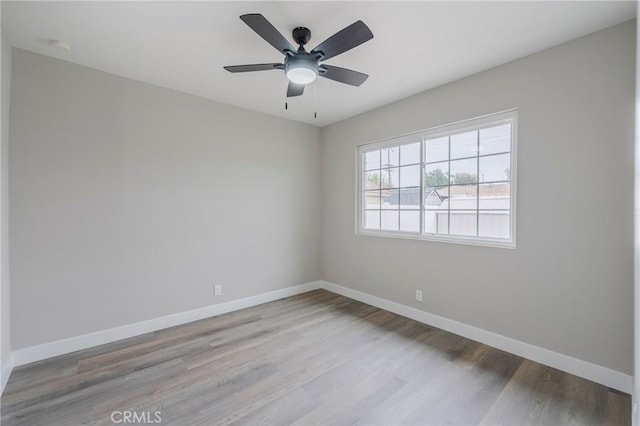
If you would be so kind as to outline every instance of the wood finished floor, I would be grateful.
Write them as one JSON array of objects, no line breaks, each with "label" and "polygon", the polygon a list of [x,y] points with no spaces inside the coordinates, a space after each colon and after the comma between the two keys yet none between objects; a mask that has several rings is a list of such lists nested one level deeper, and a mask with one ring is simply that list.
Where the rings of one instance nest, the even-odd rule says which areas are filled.
[{"label": "wood finished floor", "polygon": [[1,400],[1,425],[111,425],[112,411],[160,412],[163,425],[263,424],[336,425],[579,425],[630,424],[630,396],[568,374],[324,290],[309,293],[35,363],[14,369]]}]

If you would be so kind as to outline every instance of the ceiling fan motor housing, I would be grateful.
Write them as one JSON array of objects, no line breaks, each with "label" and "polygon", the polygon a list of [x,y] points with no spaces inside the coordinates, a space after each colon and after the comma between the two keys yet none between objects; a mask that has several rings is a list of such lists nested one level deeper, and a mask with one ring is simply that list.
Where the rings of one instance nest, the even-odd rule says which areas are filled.
[{"label": "ceiling fan motor housing", "polygon": [[294,40],[298,45],[302,47],[308,43],[311,37],[311,33],[309,29],[305,27],[295,27],[292,32],[292,36]]}]

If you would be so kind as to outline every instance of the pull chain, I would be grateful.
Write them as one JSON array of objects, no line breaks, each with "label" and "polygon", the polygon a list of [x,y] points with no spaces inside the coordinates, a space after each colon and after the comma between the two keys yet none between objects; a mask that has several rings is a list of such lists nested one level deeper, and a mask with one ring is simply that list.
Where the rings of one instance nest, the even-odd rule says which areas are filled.
[{"label": "pull chain", "polygon": [[317,117],[317,87],[318,81],[316,78],[316,80],[314,83],[314,119],[318,118]]},{"label": "pull chain", "polygon": [[[286,93],[288,93],[286,94],[285,95],[285,110],[288,110],[288,99],[287,95],[289,93],[285,92]],[[287,79],[287,83],[288,85],[288,81]],[[288,91],[288,89],[284,89]]]}]

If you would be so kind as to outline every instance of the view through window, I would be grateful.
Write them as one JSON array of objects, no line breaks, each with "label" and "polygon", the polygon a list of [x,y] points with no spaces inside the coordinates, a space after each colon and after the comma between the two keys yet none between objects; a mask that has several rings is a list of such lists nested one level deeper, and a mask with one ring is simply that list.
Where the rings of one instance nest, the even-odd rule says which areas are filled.
[{"label": "view through window", "polygon": [[512,246],[514,242],[515,172],[515,136],[517,113],[513,111],[484,117],[359,147],[360,178],[359,183],[359,229],[361,233]]}]

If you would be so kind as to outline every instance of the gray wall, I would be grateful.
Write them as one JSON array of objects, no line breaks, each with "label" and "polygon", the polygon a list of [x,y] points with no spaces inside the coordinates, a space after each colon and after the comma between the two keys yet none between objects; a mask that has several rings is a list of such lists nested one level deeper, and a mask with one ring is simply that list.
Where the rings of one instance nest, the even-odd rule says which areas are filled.
[{"label": "gray wall", "polygon": [[[319,237],[317,224],[320,220],[319,165],[320,142],[317,128],[217,103],[20,50],[14,50],[11,114],[10,218],[13,350],[253,295],[319,279]],[[213,284],[223,284],[223,297],[213,298]]]},{"label": "gray wall", "polygon": [[[632,21],[423,93],[323,129],[324,235],[322,257],[323,276],[326,280],[629,374],[633,372],[633,161],[635,53],[635,25]],[[515,250],[355,235],[355,145],[515,107],[519,108],[517,215],[517,246]],[[424,303],[414,302],[415,288],[424,290]]]},{"label": "gray wall", "polygon": [[0,150],[0,322],[0,351],[1,361],[0,368],[5,368],[10,357],[11,350],[10,301],[9,266],[9,243],[8,220],[9,216],[8,183],[8,163],[10,102],[11,80],[11,47],[4,31],[0,29],[1,49],[0,63],[1,67],[1,104],[0,108],[1,114],[1,119],[0,131],[1,135]]},{"label": "gray wall", "polygon": [[[320,278],[627,373],[632,373],[633,313],[633,134],[635,22],[629,22],[336,124],[322,130],[171,91],[19,50],[14,52],[11,133],[10,192],[12,313],[13,350],[265,292]],[[518,106],[519,110],[517,250],[513,250],[355,235],[355,145]],[[425,303],[414,302],[415,288],[425,290]],[[223,284],[224,296],[213,298],[213,284]],[[3,244],[2,282],[6,281]]]}]

